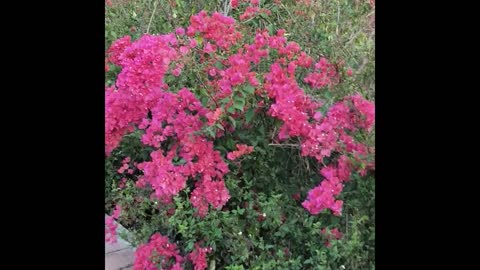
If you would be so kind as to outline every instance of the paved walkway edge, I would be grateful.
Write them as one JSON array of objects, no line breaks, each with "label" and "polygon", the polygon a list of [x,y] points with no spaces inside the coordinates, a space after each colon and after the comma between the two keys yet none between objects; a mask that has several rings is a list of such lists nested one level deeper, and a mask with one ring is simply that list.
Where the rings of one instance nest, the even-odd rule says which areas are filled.
[{"label": "paved walkway edge", "polygon": [[[133,269],[133,265],[135,248],[131,243],[127,241],[128,239],[132,239],[132,234],[119,223],[115,222],[117,225],[117,243],[112,244],[108,243],[105,243],[105,270],[128,270]],[[123,239],[119,234],[121,233],[126,235],[127,240]],[[105,215],[105,219],[109,216]]]}]

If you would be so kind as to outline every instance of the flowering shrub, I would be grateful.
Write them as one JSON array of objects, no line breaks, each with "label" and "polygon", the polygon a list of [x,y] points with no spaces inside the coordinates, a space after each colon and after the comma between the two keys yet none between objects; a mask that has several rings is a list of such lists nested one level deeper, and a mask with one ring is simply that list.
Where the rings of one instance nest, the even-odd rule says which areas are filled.
[{"label": "flowering shrub", "polygon": [[[129,35],[116,40],[107,51],[105,72],[117,71],[115,81],[105,89],[105,154],[108,159],[117,159],[115,190],[120,194],[115,200],[122,203],[122,219],[139,233],[134,269],[207,269],[209,256],[226,265],[242,264],[256,269],[249,252],[262,251],[260,258],[274,257],[279,262],[262,269],[298,269],[325,262],[312,259],[320,247],[319,242],[309,247],[311,259],[298,255],[302,248],[289,246],[283,240],[295,227],[304,234],[296,240],[305,241],[310,238],[306,233],[316,227],[318,236],[323,235],[323,247],[334,250],[343,236],[336,227],[328,231],[318,228],[327,220],[342,216],[344,203],[342,191],[353,178],[368,177],[376,168],[371,158],[372,149],[364,142],[374,127],[375,105],[359,94],[349,95],[334,101],[318,99],[318,93],[330,93],[342,80],[343,73],[325,57],[310,56],[294,41],[288,41],[285,30],[258,29],[250,36],[235,19],[217,12],[202,11],[190,17],[189,26],[177,28],[168,34],[145,34],[134,41]],[[298,171],[299,179],[286,184],[287,189],[269,186],[273,179],[281,179],[281,168],[291,169],[302,164],[307,167]],[[246,7],[239,16],[240,21],[248,20],[261,11],[259,1],[231,1],[232,8]],[[265,245],[262,230],[277,230],[274,239],[266,236],[265,240],[276,242],[278,246]],[[224,243],[229,249],[216,249],[224,235],[237,243]],[[109,234],[115,229],[108,220],[107,225]],[[315,221],[317,215],[323,216],[323,222]],[[111,218],[119,219],[119,209]],[[134,144],[127,143],[129,139],[136,140]],[[293,152],[298,154],[291,162]],[[145,219],[137,222],[139,215]],[[256,226],[248,220],[255,220]],[[242,226],[238,231],[232,229]]]}]

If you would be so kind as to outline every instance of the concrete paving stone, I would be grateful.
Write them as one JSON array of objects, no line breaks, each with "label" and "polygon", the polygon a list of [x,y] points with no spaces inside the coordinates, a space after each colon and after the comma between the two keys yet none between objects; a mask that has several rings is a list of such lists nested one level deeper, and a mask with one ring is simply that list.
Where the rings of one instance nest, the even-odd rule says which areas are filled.
[{"label": "concrete paving stone", "polygon": [[105,254],[111,253],[116,251],[125,249],[130,248],[131,248],[126,242],[122,241],[120,240],[122,239],[118,239],[116,243],[112,244],[113,243],[105,243]]},{"label": "concrete paving stone", "polygon": [[111,253],[107,254],[105,257],[105,270],[118,270],[130,267],[133,265],[134,257],[134,251],[131,249],[123,249],[125,250],[121,250]]}]

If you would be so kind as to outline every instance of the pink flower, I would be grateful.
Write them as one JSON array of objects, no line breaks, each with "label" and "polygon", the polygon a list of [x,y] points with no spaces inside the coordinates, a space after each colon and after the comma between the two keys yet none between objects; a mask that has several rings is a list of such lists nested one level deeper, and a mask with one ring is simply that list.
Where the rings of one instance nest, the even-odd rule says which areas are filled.
[{"label": "pink flower", "polygon": [[183,28],[176,28],[175,32],[176,32],[177,35],[184,35],[185,33],[185,29]]},{"label": "pink flower", "polygon": [[105,231],[105,242],[110,243],[116,243],[117,241],[117,236],[116,232],[117,226],[115,222],[114,224],[114,218],[112,217],[107,217],[105,225],[106,226]]},{"label": "pink flower", "polygon": [[180,53],[183,55],[185,55],[189,53],[190,51],[189,47],[185,46],[181,46],[179,49]]},{"label": "pink flower", "polygon": [[347,76],[353,76],[353,71],[351,69],[347,69]]},{"label": "pink flower", "polygon": [[250,146],[242,144],[237,144],[236,146],[238,150],[239,151],[234,151],[227,154],[227,158],[230,160],[235,160],[244,155],[249,154],[254,150],[253,146]]},{"label": "pink flower", "polygon": [[328,86],[332,86],[338,82],[338,75],[335,67],[332,63],[331,65],[326,58],[321,58],[315,65],[316,72],[309,73],[304,79],[304,82],[308,83],[312,88],[322,88]]},{"label": "pink flower", "polygon": [[113,212],[112,217],[116,219],[118,219],[119,215],[120,217],[121,211],[121,207],[120,205],[116,205],[116,206]]},{"label": "pink flower", "polygon": [[220,118],[222,113],[222,109],[221,108],[217,108],[216,110],[212,112],[208,112],[206,115],[207,119],[208,119],[208,123],[210,126],[216,123]]},{"label": "pink flower", "polygon": [[336,240],[342,239],[343,235],[337,228],[334,228],[328,231],[326,230],[328,229],[324,228],[321,230],[321,234],[325,235],[326,239],[331,240],[335,239]]},{"label": "pink flower", "polygon": [[255,16],[255,15],[259,10],[259,8],[258,7],[248,6],[245,11],[244,13],[239,16],[240,20],[246,20],[251,18]]},{"label": "pink flower", "polygon": [[105,240],[106,242],[115,243],[117,242],[117,232],[116,234],[117,224],[116,225],[115,220],[116,218],[117,220],[121,213],[121,207],[120,205],[116,205],[116,206],[112,214],[112,215],[107,217],[105,223],[106,228],[105,229]]},{"label": "pink flower", "polygon": [[190,38],[189,41],[189,47],[192,48],[196,47],[197,45],[197,41],[194,39]]},{"label": "pink flower", "polygon": [[[141,270],[150,269],[148,270],[158,269],[156,265],[160,265],[161,269],[182,269],[180,265],[184,260],[184,259],[180,254],[177,247],[174,243],[170,243],[167,237],[163,236],[158,233],[151,236],[150,241],[137,247],[134,256],[134,264],[133,266],[135,270]],[[163,260],[162,260],[158,257],[163,257]]]},{"label": "pink flower", "polygon": [[122,189],[125,187],[125,184],[127,180],[126,178],[122,178],[119,184],[119,188]]},{"label": "pink flower", "polygon": [[207,268],[207,260],[206,258],[207,254],[211,252],[213,250],[209,247],[205,248],[201,248],[198,242],[197,244],[196,242],[194,251],[191,252],[188,256],[188,257],[192,262],[194,266],[194,270],[203,270]]},{"label": "pink flower", "polygon": [[120,174],[125,173],[123,172],[129,168],[129,165],[127,164],[123,164],[121,168],[119,168],[117,172]]},{"label": "pink flower", "polygon": [[213,77],[214,76],[217,74],[216,71],[216,69],[215,68],[211,68],[211,70],[210,68],[208,72],[209,74],[209,75]]},{"label": "pink flower", "polygon": [[107,51],[109,61],[117,65],[120,65],[119,58],[124,51],[125,49],[131,45],[131,38],[130,36],[126,36],[124,37],[119,39],[114,42]]},{"label": "pink flower", "polygon": [[204,48],[204,52],[207,53],[212,53],[216,51],[216,47],[210,43],[208,42],[207,41]]},{"label": "pink flower", "polygon": [[172,72],[172,75],[176,77],[178,77],[181,73],[181,68],[177,68],[179,67],[175,68]]}]

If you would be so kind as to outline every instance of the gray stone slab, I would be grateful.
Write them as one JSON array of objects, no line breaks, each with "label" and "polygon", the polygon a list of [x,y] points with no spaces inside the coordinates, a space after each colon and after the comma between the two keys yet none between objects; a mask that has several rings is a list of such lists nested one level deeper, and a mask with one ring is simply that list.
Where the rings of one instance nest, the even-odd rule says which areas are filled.
[{"label": "gray stone slab", "polygon": [[131,247],[128,245],[123,241],[116,241],[118,242],[111,244],[113,243],[105,243],[105,254],[111,253],[117,251],[129,248]]},{"label": "gray stone slab", "polygon": [[134,251],[131,249],[123,249],[125,250],[121,250],[107,254],[106,253],[105,260],[105,270],[118,270],[130,267],[133,265],[134,257]]}]

